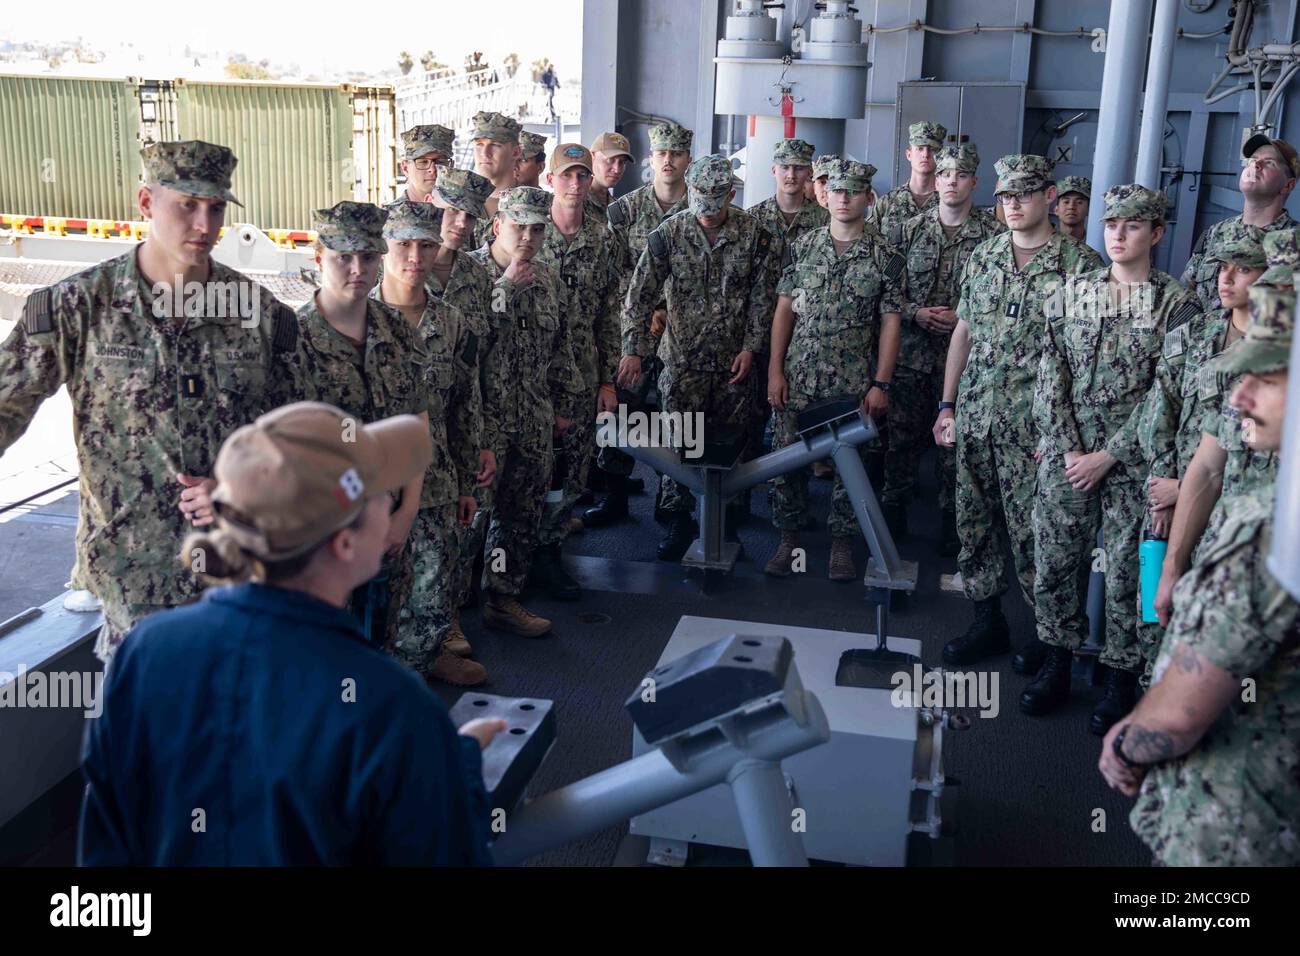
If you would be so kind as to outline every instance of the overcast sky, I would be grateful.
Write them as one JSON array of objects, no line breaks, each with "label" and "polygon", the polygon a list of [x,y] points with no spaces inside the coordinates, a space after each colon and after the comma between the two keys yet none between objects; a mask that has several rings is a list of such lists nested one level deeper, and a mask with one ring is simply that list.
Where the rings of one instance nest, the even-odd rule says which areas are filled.
[{"label": "overcast sky", "polygon": [[492,0],[486,2],[431,0],[423,5],[428,15],[416,16],[417,4],[356,4],[341,8],[329,3],[277,4],[261,0],[229,0],[207,4],[180,4],[143,11],[135,4],[86,0],[61,0],[57,3],[9,2],[0,23],[0,40],[43,42],[84,38],[91,46],[103,49],[129,42],[138,50],[160,49],[167,59],[180,55],[186,46],[242,52],[255,62],[265,58],[277,63],[297,63],[305,70],[377,70],[394,63],[400,50],[409,50],[416,59],[430,49],[443,61],[459,68],[467,51],[481,50],[492,60],[516,51],[526,65],[533,59],[549,55],[563,79],[580,77],[581,0]]}]

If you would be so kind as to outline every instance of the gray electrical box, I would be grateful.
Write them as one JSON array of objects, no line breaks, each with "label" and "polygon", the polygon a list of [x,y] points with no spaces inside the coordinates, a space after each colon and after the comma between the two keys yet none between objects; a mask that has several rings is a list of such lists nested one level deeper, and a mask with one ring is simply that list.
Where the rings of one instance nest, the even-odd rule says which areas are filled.
[{"label": "gray electrical box", "polygon": [[1002,156],[1020,152],[1024,122],[1025,84],[1013,82],[939,82],[911,81],[899,83],[896,101],[896,137],[894,186],[906,183],[910,175],[910,168],[905,153],[908,143],[908,126],[919,121],[939,122],[948,129],[947,144],[972,143],[977,147],[981,160],[979,180],[974,199],[976,205],[987,207],[992,205],[996,177],[992,166]]}]

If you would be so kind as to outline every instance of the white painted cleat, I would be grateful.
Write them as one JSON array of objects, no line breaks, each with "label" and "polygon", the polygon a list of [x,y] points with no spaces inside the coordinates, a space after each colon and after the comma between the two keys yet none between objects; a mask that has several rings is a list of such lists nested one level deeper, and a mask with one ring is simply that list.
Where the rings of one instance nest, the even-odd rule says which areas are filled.
[{"label": "white painted cleat", "polygon": [[82,613],[91,613],[100,611],[103,603],[91,592],[87,590],[70,590],[65,596],[63,603],[64,608],[70,611]]}]

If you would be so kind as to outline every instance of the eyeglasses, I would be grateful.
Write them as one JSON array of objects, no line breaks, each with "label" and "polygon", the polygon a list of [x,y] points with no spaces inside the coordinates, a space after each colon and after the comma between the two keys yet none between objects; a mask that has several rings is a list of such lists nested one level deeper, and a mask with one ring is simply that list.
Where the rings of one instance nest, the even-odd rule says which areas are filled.
[{"label": "eyeglasses", "polygon": [[1011,205],[1020,205],[1026,203],[1032,198],[1043,192],[1042,188],[1039,189],[1020,193],[1012,193],[1008,192],[995,194],[995,199],[996,203],[1004,206]]},{"label": "eyeglasses", "polygon": [[420,158],[412,161],[414,168],[420,171],[425,171],[434,166],[442,168],[448,168],[451,164],[450,160],[446,158],[440,159],[424,158]]}]

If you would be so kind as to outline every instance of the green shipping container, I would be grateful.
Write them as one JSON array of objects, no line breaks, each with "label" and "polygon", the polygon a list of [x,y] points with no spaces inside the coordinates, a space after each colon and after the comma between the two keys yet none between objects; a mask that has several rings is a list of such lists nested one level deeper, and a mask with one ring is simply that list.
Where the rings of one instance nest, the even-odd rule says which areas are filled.
[{"label": "green shipping container", "polygon": [[136,87],[126,80],[10,75],[0,75],[0,212],[19,215],[98,218],[126,220],[139,218],[136,196],[140,180],[139,144],[140,114]]},{"label": "green shipping container", "polygon": [[177,133],[179,139],[198,139],[230,146],[239,158],[231,187],[245,207],[229,209],[226,222],[247,222],[264,229],[283,228],[310,229],[311,211],[353,197],[357,174],[353,157],[353,93],[345,87],[222,82],[218,83],[177,81],[175,87]]}]

